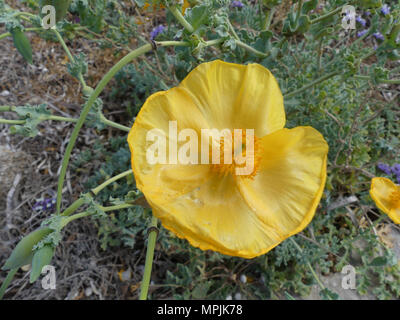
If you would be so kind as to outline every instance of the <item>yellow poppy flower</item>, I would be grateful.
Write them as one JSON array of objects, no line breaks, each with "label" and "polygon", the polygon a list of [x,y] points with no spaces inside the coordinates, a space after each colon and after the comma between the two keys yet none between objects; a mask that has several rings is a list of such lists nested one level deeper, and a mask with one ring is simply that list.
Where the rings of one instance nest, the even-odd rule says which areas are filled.
[{"label": "yellow poppy flower", "polygon": [[[137,186],[143,193],[153,210],[153,214],[160,219],[164,227],[175,233],[178,237],[187,239],[191,244],[204,250],[209,249],[228,255],[250,258],[266,253],[285,239],[303,230],[313,217],[323,192],[326,179],[326,166],[328,146],[322,135],[316,130],[310,127],[285,128],[285,115],[282,95],[277,82],[269,70],[258,64],[241,65],[217,61],[200,64],[178,86],[167,91],[158,92],[149,97],[140,111],[128,136],[133,170]],[[200,135],[203,129],[254,129],[254,144],[252,150],[255,162],[252,171],[245,174],[238,174],[236,169],[242,169],[235,159],[229,165],[224,162],[205,164],[160,163],[150,164],[147,157],[149,147],[148,134],[153,128],[167,133],[168,146],[173,146],[172,142],[175,138],[170,135],[171,122],[175,123],[180,131],[189,128]],[[245,142],[242,151],[250,150],[251,143]],[[167,159],[176,150],[168,148]],[[206,150],[214,150],[215,145],[211,142]],[[196,157],[201,158],[205,150],[201,149]]]},{"label": "yellow poppy flower", "polygon": [[374,177],[371,182],[370,194],[376,205],[380,209],[390,217],[396,224],[400,224],[400,186],[397,185],[389,179],[382,177]]}]

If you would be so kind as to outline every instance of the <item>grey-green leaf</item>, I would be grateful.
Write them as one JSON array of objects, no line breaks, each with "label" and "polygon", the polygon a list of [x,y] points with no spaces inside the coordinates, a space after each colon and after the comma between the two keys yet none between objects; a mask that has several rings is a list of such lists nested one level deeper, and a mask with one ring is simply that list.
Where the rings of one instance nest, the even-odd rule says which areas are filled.
[{"label": "grey-green leaf", "polygon": [[32,250],[34,245],[36,244],[46,236],[53,231],[49,228],[42,228],[34,231],[29,234],[22,239],[15,248],[6,262],[2,269],[5,270],[17,268],[31,263],[33,256],[33,252]]},{"label": "grey-green leaf", "polygon": [[41,248],[37,250],[34,254],[32,261],[32,267],[30,277],[30,282],[32,283],[36,281],[40,275],[42,270],[44,266],[49,265],[54,254],[54,247],[51,245],[46,245]]},{"label": "grey-green leaf", "polygon": [[14,29],[12,32],[13,39],[14,43],[15,46],[18,51],[29,64],[33,64],[32,55],[32,49],[29,40],[25,34],[24,32],[19,29]]}]

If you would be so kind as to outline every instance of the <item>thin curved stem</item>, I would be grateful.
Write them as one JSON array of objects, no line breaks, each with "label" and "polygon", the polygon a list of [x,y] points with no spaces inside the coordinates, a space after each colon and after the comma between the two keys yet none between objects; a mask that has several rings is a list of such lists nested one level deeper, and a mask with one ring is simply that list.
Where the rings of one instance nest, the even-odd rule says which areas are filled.
[{"label": "thin curved stem", "polygon": [[[58,40],[62,46],[68,57],[68,58],[72,64],[73,62],[74,64],[75,60],[66,44],[61,35],[56,28],[52,29],[52,30],[55,34]],[[81,72],[78,73],[78,78],[84,88],[88,87],[87,86],[85,81]]]},{"label": "thin curved stem", "polygon": [[131,131],[130,130],[130,128],[126,126],[122,125],[107,119],[101,112],[100,117],[101,122],[102,122],[107,125],[121,130],[127,132]]},{"label": "thin curved stem", "polygon": [[346,4],[342,6],[341,6],[326,14],[314,19],[310,21],[310,24],[314,24],[319,22],[336,14],[342,10],[342,9]]},{"label": "thin curved stem", "polygon": [[235,40],[235,41],[237,45],[238,46],[254,54],[258,57],[263,58],[265,58],[269,56],[269,53],[264,53],[253,48],[240,40]]},{"label": "thin curved stem", "polygon": [[185,19],[180,10],[177,6],[171,6],[173,7],[168,7],[168,8],[170,11],[179,22],[188,32],[193,33],[194,31],[194,29],[192,25]]},{"label": "thin curved stem", "polygon": [[156,217],[153,216],[151,222],[149,236],[146,256],[144,273],[141,285],[140,295],[139,299],[142,300],[147,300],[147,298],[149,287],[153,262],[155,245],[157,236],[157,225],[158,221]]},{"label": "thin curved stem", "polygon": [[[61,195],[69,160],[80,130],[83,125],[90,110],[97,98],[115,74],[134,59],[141,55],[146,53],[152,50],[152,44],[146,44],[136,49],[129,53],[110,69],[109,71],[102,79],[91,94],[89,98],[81,112],[79,119],[73,131],[65,152],[58,182],[56,207],[58,215],[60,214],[61,208]],[[173,41],[167,41],[163,42],[157,42],[161,46],[169,46],[167,45],[175,46],[182,45],[187,46],[187,42]]]},{"label": "thin curved stem", "polygon": [[339,74],[339,73],[340,72],[336,71],[328,74],[319,78],[303,87],[298,89],[294,91],[289,93],[285,93],[284,96],[285,99],[288,99],[310,88],[326,80]]}]

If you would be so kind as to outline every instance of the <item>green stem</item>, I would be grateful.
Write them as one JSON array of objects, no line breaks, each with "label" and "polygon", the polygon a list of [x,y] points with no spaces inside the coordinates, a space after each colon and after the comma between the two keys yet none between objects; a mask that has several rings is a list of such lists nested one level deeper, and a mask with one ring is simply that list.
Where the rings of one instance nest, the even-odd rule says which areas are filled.
[{"label": "green stem", "polygon": [[[379,84],[380,83],[389,84],[400,84],[400,79],[378,79]],[[371,77],[367,76],[359,75],[355,75],[354,77],[355,79],[366,80],[371,80]]]},{"label": "green stem", "polygon": [[[68,58],[72,64],[75,60],[66,44],[61,35],[56,28],[52,29],[52,30],[55,34],[58,40],[62,46],[68,57]],[[84,88],[88,87],[87,86],[85,81],[81,72],[78,73],[78,78]]]},{"label": "green stem", "polygon": [[228,25],[228,27],[230,30],[233,36],[236,40],[240,41],[240,39],[236,32],[235,31],[233,26],[228,18],[227,17],[226,21]]},{"label": "green stem", "polygon": [[303,6],[303,0],[299,0],[298,3],[297,12],[296,16],[295,25],[297,26],[299,18],[300,18],[302,6]]},{"label": "green stem", "polygon": [[[100,116],[100,121],[105,124],[112,127],[119,129],[123,131],[128,132],[130,131],[130,128],[117,123],[107,119],[102,113]],[[78,122],[78,119],[74,118],[65,117],[50,115],[48,117],[47,115],[45,120],[49,120],[62,121],[75,123]],[[11,124],[25,124],[25,120],[12,120],[0,119],[0,123]],[[0,112],[10,111],[11,112],[16,112],[17,107],[13,106],[0,106]]]},{"label": "green stem", "polygon": [[168,8],[170,11],[179,22],[189,33],[193,33],[194,31],[194,29],[192,25],[186,20],[182,14],[180,9],[176,6],[171,6],[173,7],[168,7]]},{"label": "green stem", "polygon": [[[321,290],[325,290],[326,289],[324,285],[319,278],[309,261],[307,261],[307,265],[311,272],[313,276],[317,282],[321,289]],[[296,248],[301,254],[303,254],[303,250],[302,249],[293,238],[294,237],[291,237],[289,238]],[[329,296],[328,298],[330,299]]]},{"label": "green stem", "polygon": [[25,124],[26,121],[24,120],[15,120],[1,119],[0,117],[0,124],[4,124],[19,125]]},{"label": "green stem", "polygon": [[310,21],[310,24],[314,24],[319,22],[336,14],[341,11],[344,5],[343,5],[332,11],[326,14],[314,19]]},{"label": "green stem", "polygon": [[64,216],[68,216],[75,212],[79,207],[83,205],[85,201],[84,198],[88,196],[96,195],[102,190],[112,183],[130,174],[132,174],[132,170],[130,169],[109,179],[100,185],[84,195],[74,202],[66,209],[64,211],[61,215]]},{"label": "green stem", "polygon": [[15,274],[18,270],[18,268],[17,268],[9,270],[9,271],[6,278],[2,284],[0,288],[0,299],[1,301],[3,297],[7,288],[11,282],[14,277]]},{"label": "green stem", "polygon": [[150,227],[152,228],[149,233],[149,236],[146,256],[144,273],[141,285],[140,295],[139,299],[142,300],[147,300],[148,290],[149,290],[149,286],[151,275],[153,261],[155,245],[157,236],[157,229],[156,231],[158,221],[156,217],[152,217],[151,225]]},{"label": "green stem", "polygon": [[264,24],[262,28],[262,31],[267,31],[269,28],[271,24],[273,16],[275,12],[275,7],[272,7],[269,11],[265,20]]},{"label": "green stem", "polygon": [[107,119],[101,112],[100,117],[101,122],[102,122],[107,125],[121,130],[127,132],[131,131],[130,130],[130,128],[125,126],[112,121]]},{"label": "green stem", "polygon": [[[39,31],[43,29],[40,27],[35,27],[33,28],[26,28],[23,30],[29,32],[34,31]],[[12,35],[10,32],[7,32],[0,35],[0,40],[4,38],[8,37]]]},{"label": "green stem", "polygon": [[92,190],[93,194],[96,195],[102,190],[110,184],[122,178],[128,176],[126,175],[132,174],[132,169],[130,169],[126,171],[109,179],[97,187],[93,189]]},{"label": "green stem", "polygon": [[[60,214],[61,208],[61,195],[67,169],[72,150],[77,139],[80,130],[83,125],[90,110],[95,101],[105,87],[118,71],[122,69],[126,65],[139,56],[152,50],[152,44],[146,44],[136,49],[129,53],[110,69],[109,71],[102,79],[93,91],[90,96],[81,112],[79,119],[72,133],[63,158],[60,175],[58,180],[56,210],[58,214]],[[187,42],[175,41],[165,41],[156,43],[161,46],[187,46]]]},{"label": "green stem", "polygon": [[269,53],[264,53],[255,49],[243,42],[239,40],[236,40],[236,45],[254,54],[258,57],[263,58],[265,58],[269,56]]},{"label": "green stem", "polygon": [[340,72],[336,71],[328,74],[319,78],[303,87],[298,89],[294,91],[289,93],[285,93],[284,96],[285,99],[288,99],[310,88],[322,82],[339,74],[339,73]]}]

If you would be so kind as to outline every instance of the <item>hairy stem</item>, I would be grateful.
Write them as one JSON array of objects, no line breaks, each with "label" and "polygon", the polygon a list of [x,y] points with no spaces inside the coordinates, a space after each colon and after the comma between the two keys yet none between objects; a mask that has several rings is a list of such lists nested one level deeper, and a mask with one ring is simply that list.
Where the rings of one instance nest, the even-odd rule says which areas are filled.
[{"label": "hairy stem", "polygon": [[171,6],[173,7],[168,7],[168,8],[170,11],[178,21],[189,33],[193,33],[194,31],[194,29],[192,25],[186,20],[182,14],[180,9],[176,6]]},{"label": "hairy stem", "polygon": [[153,215],[150,227],[148,243],[146,256],[144,273],[141,285],[140,295],[139,299],[142,300],[146,300],[147,298],[150,281],[153,261],[155,245],[157,236],[157,226],[158,220]]},{"label": "hairy stem", "polygon": [[312,82],[304,86],[303,87],[289,93],[285,93],[284,96],[285,99],[288,99],[310,88],[322,82],[339,74],[339,73],[340,72],[336,71],[328,74],[319,78]]}]

